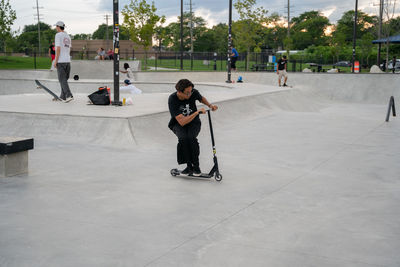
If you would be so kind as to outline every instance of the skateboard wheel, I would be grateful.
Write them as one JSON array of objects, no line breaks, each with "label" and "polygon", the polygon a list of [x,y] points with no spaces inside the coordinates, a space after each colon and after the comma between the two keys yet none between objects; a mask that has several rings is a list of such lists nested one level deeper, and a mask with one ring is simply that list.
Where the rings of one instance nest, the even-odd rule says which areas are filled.
[{"label": "skateboard wheel", "polygon": [[170,174],[173,176],[177,176],[179,173],[177,169],[171,169]]}]

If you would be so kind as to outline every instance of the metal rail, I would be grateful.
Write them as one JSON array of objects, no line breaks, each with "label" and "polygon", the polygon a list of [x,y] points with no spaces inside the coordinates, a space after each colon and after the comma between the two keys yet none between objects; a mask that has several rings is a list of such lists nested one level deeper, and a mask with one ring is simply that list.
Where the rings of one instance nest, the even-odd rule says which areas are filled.
[{"label": "metal rail", "polygon": [[395,103],[393,95],[392,97],[391,95],[389,103],[388,110],[386,118],[386,122],[390,121],[389,120],[390,114],[392,110],[392,112],[393,117],[396,117]]}]

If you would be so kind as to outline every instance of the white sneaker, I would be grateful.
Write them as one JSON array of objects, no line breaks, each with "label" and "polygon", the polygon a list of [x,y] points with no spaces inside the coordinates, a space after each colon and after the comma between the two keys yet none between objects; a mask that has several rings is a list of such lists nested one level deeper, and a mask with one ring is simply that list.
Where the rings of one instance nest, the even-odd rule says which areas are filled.
[{"label": "white sneaker", "polygon": [[68,96],[64,102],[67,103],[73,100],[74,100],[73,96],[69,97]]}]

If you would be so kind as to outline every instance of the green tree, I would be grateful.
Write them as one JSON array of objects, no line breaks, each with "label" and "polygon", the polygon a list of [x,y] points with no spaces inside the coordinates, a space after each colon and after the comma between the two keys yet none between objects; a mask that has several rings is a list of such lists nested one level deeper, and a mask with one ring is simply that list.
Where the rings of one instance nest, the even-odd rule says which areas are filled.
[{"label": "green tree", "polygon": [[[17,37],[18,49],[19,52],[27,52],[31,51],[37,47],[38,41],[38,24],[33,24],[31,25],[25,25],[23,30],[21,34]],[[46,24],[47,23],[40,22],[41,36],[42,50],[41,52],[46,54],[48,50],[48,46],[54,41],[55,34],[57,33],[55,29],[52,29],[50,25]]]},{"label": "green tree", "polygon": [[148,49],[152,46],[152,39],[155,33],[156,26],[165,22],[165,16],[158,16],[156,13],[157,10],[153,1],[151,5],[147,4],[145,0],[131,0],[130,4],[125,6],[122,12],[124,19],[124,23],[129,31],[131,40],[134,42],[143,46],[146,54],[145,63],[145,68],[147,68],[147,53]]},{"label": "green tree", "polygon": [[200,34],[196,39],[194,43],[194,50],[204,52],[216,52],[220,54],[222,53],[225,54],[228,49],[228,26],[225,24],[220,23],[220,24],[214,26],[210,29],[207,29]]},{"label": "green tree", "polygon": [[268,48],[272,49],[281,50],[284,46],[284,41],[287,36],[287,28],[283,25],[281,21],[281,17],[276,13],[272,13],[270,17],[269,15],[268,22],[268,26],[263,29],[263,42],[265,47]]},{"label": "green tree", "polygon": [[327,38],[324,32],[326,27],[330,25],[329,19],[324,16],[318,11],[310,11],[302,13],[299,17],[294,17],[291,21],[291,34],[293,41],[294,49],[302,50],[306,48],[311,45],[315,45],[318,46],[327,44]]},{"label": "green tree", "polygon": [[155,39],[158,41],[157,48],[158,51],[161,51],[164,46],[165,48],[165,40],[167,37],[168,32],[167,28],[163,27],[160,25],[155,28]]},{"label": "green tree", "polygon": [[81,34],[77,34],[73,35],[72,39],[77,40],[91,40],[92,38],[92,34],[88,34],[82,33]]},{"label": "green tree", "polygon": [[382,28],[384,39],[385,37],[387,41],[386,44],[386,63],[388,66],[389,60],[389,53],[390,47],[389,38],[392,32],[392,26],[391,22],[394,18],[396,13],[396,8],[397,0],[394,0],[390,1],[385,1],[383,5],[383,23]]},{"label": "green tree", "polygon": [[[177,17],[177,22],[173,22],[169,24],[166,28],[165,45],[174,51],[180,51],[180,16]],[[201,17],[193,16],[192,20],[193,22],[193,40],[195,44],[200,37],[207,30],[206,23],[205,19]],[[183,17],[183,41],[184,51],[190,51],[190,12],[184,12]],[[200,51],[195,49],[194,49],[196,51]]]},{"label": "green tree", "polygon": [[361,52],[361,64],[364,65],[364,59],[366,59],[366,64],[369,65],[369,58],[373,49],[374,45],[372,42],[375,38],[375,36],[371,33],[367,33],[363,35],[359,43],[360,50]]},{"label": "green tree", "polygon": [[[91,34],[91,38],[94,40],[106,40],[107,38],[107,25],[105,24],[100,24],[97,29]],[[122,25],[120,25],[120,37],[119,35],[120,40],[128,40],[130,39],[130,35],[128,29]],[[110,25],[108,27],[108,36],[109,40],[113,40],[113,27],[114,26]]]},{"label": "green tree", "polygon": [[[263,30],[262,25],[268,23],[268,17],[265,15],[269,12],[262,7],[255,7],[257,4],[257,0],[237,0],[234,6],[237,11],[239,15],[240,20],[233,24],[233,30],[234,42],[239,51],[243,51],[249,54],[251,48],[259,50],[262,44],[262,39],[259,37]],[[247,61],[249,61],[249,56],[247,56]],[[245,65],[248,67],[249,64]]]},{"label": "green tree", "polygon": [[330,39],[331,52],[333,57],[338,61],[340,56],[345,49],[346,45],[346,37],[345,33],[338,31],[334,31]]},{"label": "green tree", "polygon": [[[353,37],[354,17],[355,13],[353,9],[344,13],[342,17],[338,21],[335,32],[339,33],[344,34],[346,43],[353,43]],[[376,16],[371,16],[361,11],[358,11],[357,20],[357,29],[356,36],[357,34],[357,39],[361,39],[364,34],[368,32],[375,33],[375,25],[377,25],[378,21]]]},{"label": "green tree", "polygon": [[16,14],[15,10],[13,10],[9,2],[9,0],[0,0],[0,40],[2,40],[0,43],[0,50],[6,50],[6,41],[12,37],[11,28],[16,18]]}]

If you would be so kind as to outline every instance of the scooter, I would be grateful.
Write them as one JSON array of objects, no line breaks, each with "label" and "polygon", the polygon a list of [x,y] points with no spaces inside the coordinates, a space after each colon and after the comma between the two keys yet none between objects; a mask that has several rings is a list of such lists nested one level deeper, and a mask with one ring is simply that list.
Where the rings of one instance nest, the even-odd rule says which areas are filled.
[{"label": "scooter", "polygon": [[209,125],[211,137],[213,152],[213,159],[214,165],[208,174],[207,173],[195,174],[182,174],[182,171],[175,168],[176,169],[171,169],[170,173],[171,173],[172,176],[179,176],[195,178],[211,178],[214,176],[216,181],[221,181],[223,177],[219,171],[218,162],[216,154],[215,142],[211,118],[211,111],[207,110]]}]

